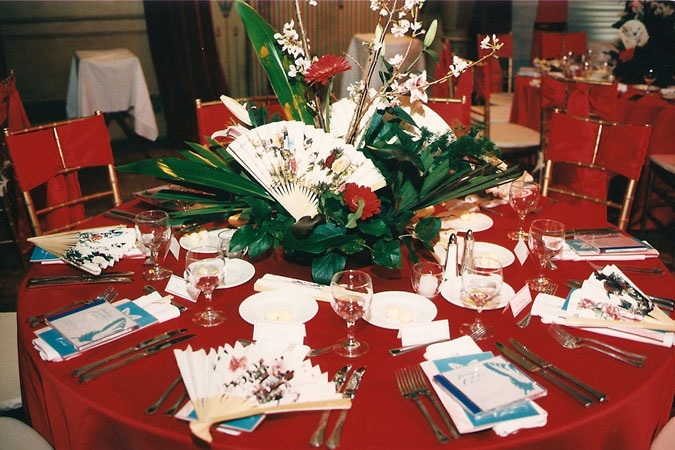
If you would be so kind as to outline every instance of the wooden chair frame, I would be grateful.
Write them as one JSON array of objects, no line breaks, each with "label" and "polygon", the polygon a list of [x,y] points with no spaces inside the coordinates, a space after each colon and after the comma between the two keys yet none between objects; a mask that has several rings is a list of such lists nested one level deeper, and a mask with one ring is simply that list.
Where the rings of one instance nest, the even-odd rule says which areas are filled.
[{"label": "wooden chair frame", "polygon": [[[605,199],[601,199],[565,189],[551,186],[553,166],[553,161],[546,159],[545,163],[541,194],[543,196],[548,196],[549,192],[558,193],[604,205],[620,211],[617,227],[622,230],[626,230],[628,225],[630,210],[634,199],[636,186],[638,179],[628,178],[628,183],[621,204]],[[558,161],[558,163],[567,164],[576,167],[597,170],[611,174],[615,173],[595,163],[599,150],[603,127],[610,126],[624,125],[619,123],[583,117],[573,116],[576,119],[599,124],[598,131],[595,140],[593,155],[591,163],[586,163],[575,161]],[[553,112],[562,112],[557,109]]]},{"label": "wooden chair frame", "polygon": [[[58,209],[84,203],[95,199],[112,196],[115,207],[120,206],[122,202],[117,175],[113,164],[107,164],[108,179],[110,184],[111,189],[96,193],[76,198],[37,210],[36,209],[31,192],[22,190],[22,194],[27,208],[32,230],[35,236],[54,233],[70,229],[89,219],[87,218],[70,223],[66,225],[54,228],[44,232],[40,226],[39,217]],[[67,167],[65,161],[57,128],[72,123],[88,119],[89,117],[52,123],[28,128],[16,131],[10,131],[7,127],[4,131],[5,137],[14,136],[46,129],[52,129],[55,141],[60,155],[61,161],[63,168],[55,175],[67,175],[67,174],[80,171],[83,167],[79,166],[71,167]],[[98,116],[102,115],[101,111],[96,111],[95,115]]]}]

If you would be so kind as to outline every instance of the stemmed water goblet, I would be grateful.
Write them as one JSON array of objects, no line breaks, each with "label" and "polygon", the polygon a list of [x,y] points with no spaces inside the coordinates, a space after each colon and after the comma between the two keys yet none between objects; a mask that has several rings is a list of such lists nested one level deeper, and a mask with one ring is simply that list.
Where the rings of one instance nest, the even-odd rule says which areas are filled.
[{"label": "stemmed water goblet", "polygon": [[474,322],[462,324],[460,328],[460,334],[467,335],[473,334],[478,336],[474,340],[488,339],[493,336],[494,332],[493,327],[484,324],[480,319],[480,315],[485,305],[497,296],[501,289],[503,282],[502,266],[501,262],[495,259],[483,256],[473,257],[471,266],[467,266],[462,275],[462,285],[464,293],[476,306],[477,312]]},{"label": "stemmed water goblet", "polygon": [[519,216],[519,227],[517,231],[508,233],[508,237],[513,240],[519,240],[525,238],[524,224],[525,216],[536,208],[540,195],[540,188],[539,184],[533,181],[516,180],[512,182],[509,192],[509,203]]},{"label": "stemmed water goblet", "polygon": [[528,286],[533,290],[539,292],[545,292],[554,282],[544,276],[544,272],[547,265],[550,260],[562,251],[565,238],[565,233],[564,224],[558,221],[547,219],[539,219],[532,222],[528,235],[530,251],[535,255],[541,266],[539,277],[527,281]]},{"label": "stemmed water goblet", "polygon": [[153,267],[146,270],[142,274],[144,279],[151,281],[156,281],[163,280],[171,276],[171,271],[159,266],[159,250],[171,239],[171,227],[169,217],[165,211],[157,210],[151,210],[137,214],[134,219],[134,224],[137,238],[140,243],[150,250],[152,263]]},{"label": "stemmed water goblet", "polygon": [[212,309],[212,298],[213,292],[223,281],[225,274],[226,263],[224,258],[221,258],[217,247],[207,246],[195,248],[187,252],[185,264],[186,268],[186,278],[191,287],[197,289],[203,293],[207,301],[206,309],[196,314],[193,318],[193,322],[199,326],[208,327],[218,325],[224,322],[226,317],[222,311]]},{"label": "stemmed water goblet", "polygon": [[333,310],[347,322],[347,339],[333,345],[333,351],[340,356],[351,358],[360,356],[366,353],[369,348],[367,342],[355,340],[354,327],[356,321],[369,311],[373,293],[373,286],[371,276],[364,272],[355,270],[336,272],[332,278],[330,288],[330,300]]}]

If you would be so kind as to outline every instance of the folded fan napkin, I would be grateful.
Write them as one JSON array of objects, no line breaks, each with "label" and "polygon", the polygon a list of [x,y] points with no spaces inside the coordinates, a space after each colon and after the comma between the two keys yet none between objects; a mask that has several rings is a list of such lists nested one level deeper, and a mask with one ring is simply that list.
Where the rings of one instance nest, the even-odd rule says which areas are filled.
[{"label": "folded fan napkin", "polygon": [[[122,299],[112,304],[127,314],[139,323],[140,329],[155,323],[161,323],[179,316],[181,312],[174,306],[173,306],[168,298],[163,298],[158,292],[156,292],[143,296],[133,301]],[[32,341],[34,346],[39,353],[42,359],[48,361],[60,361],[78,356],[81,352],[73,351],[74,347],[67,345],[57,346],[64,339],[59,337],[58,333],[50,327],[45,327],[36,331],[36,338]],[[128,335],[125,334],[119,337]]]},{"label": "folded fan napkin", "polygon": [[537,414],[533,416],[503,421],[496,424],[480,425],[476,426],[472,422],[457,401],[433,380],[433,376],[440,372],[433,361],[449,357],[479,354],[483,350],[468,336],[463,336],[450,341],[428,346],[424,355],[426,361],[420,364],[425,374],[429,379],[434,390],[442,403],[452,418],[460,433],[468,433],[490,428],[498,435],[503,437],[516,432],[521,429],[541,427],[547,423],[547,412],[534,402],[528,402],[535,409]]},{"label": "folded fan napkin", "polygon": [[540,317],[543,323],[555,323],[573,327],[597,333],[645,343],[667,347],[672,347],[675,343],[675,333],[635,328],[628,329],[624,329],[612,327],[591,327],[565,323],[568,314],[564,307],[567,299],[546,294],[538,294],[534,301],[531,312],[532,315]]}]

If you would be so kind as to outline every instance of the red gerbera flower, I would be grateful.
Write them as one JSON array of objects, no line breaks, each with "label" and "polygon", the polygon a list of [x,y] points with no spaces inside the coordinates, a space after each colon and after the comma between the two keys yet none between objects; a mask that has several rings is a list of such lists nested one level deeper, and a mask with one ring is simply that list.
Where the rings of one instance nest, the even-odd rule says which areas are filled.
[{"label": "red gerbera flower", "polygon": [[312,84],[319,83],[323,85],[327,84],[331,77],[335,76],[336,74],[350,70],[351,68],[350,64],[343,58],[331,54],[327,54],[316,61],[311,65],[303,77]]},{"label": "red gerbera flower", "polygon": [[634,58],[635,48],[633,47],[634,48],[627,49],[621,52],[619,56],[620,61],[623,62],[627,62],[633,59]]},{"label": "red gerbera flower", "polygon": [[348,183],[343,194],[343,198],[346,203],[352,212],[356,212],[359,207],[359,202],[362,201],[364,205],[361,217],[362,220],[380,212],[380,206],[381,202],[369,187],[358,186],[356,183]]}]

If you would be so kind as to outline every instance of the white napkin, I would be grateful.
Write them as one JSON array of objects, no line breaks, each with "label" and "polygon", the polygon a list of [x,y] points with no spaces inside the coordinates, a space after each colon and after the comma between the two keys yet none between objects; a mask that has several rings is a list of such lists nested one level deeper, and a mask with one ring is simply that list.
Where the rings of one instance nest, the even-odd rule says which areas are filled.
[{"label": "white napkin", "polygon": [[[142,308],[157,319],[158,323],[164,322],[179,316],[180,312],[177,307],[173,306],[168,298],[163,298],[158,292],[154,292],[143,296],[133,301],[137,306]],[[46,327],[36,331],[36,337],[32,342],[42,359],[48,361],[63,361],[62,356],[50,345],[45,340],[40,337],[41,333],[50,327]],[[78,356],[81,352],[70,355],[65,358],[67,359]],[[119,302],[124,302],[124,300],[120,300]],[[126,334],[120,336],[128,336]]]},{"label": "white napkin", "polygon": [[462,407],[441,387],[433,381],[433,376],[439,373],[432,360],[455,356],[468,355],[483,352],[470,336],[463,336],[453,340],[428,346],[424,355],[426,361],[420,364],[441,402],[448,412],[460,433],[466,433],[478,431],[491,427],[496,434],[503,437],[522,429],[540,427],[547,423],[547,412],[534,402],[531,402],[539,414],[535,416],[502,422],[495,425],[487,425],[476,427],[470,422]]},{"label": "white napkin", "polygon": [[675,333],[635,328],[626,329],[603,327],[590,327],[566,324],[567,311],[562,308],[566,300],[563,298],[541,293],[535,298],[532,308],[531,315],[540,317],[543,323],[555,323],[573,327],[597,333],[650,344],[668,347],[675,345]]}]

